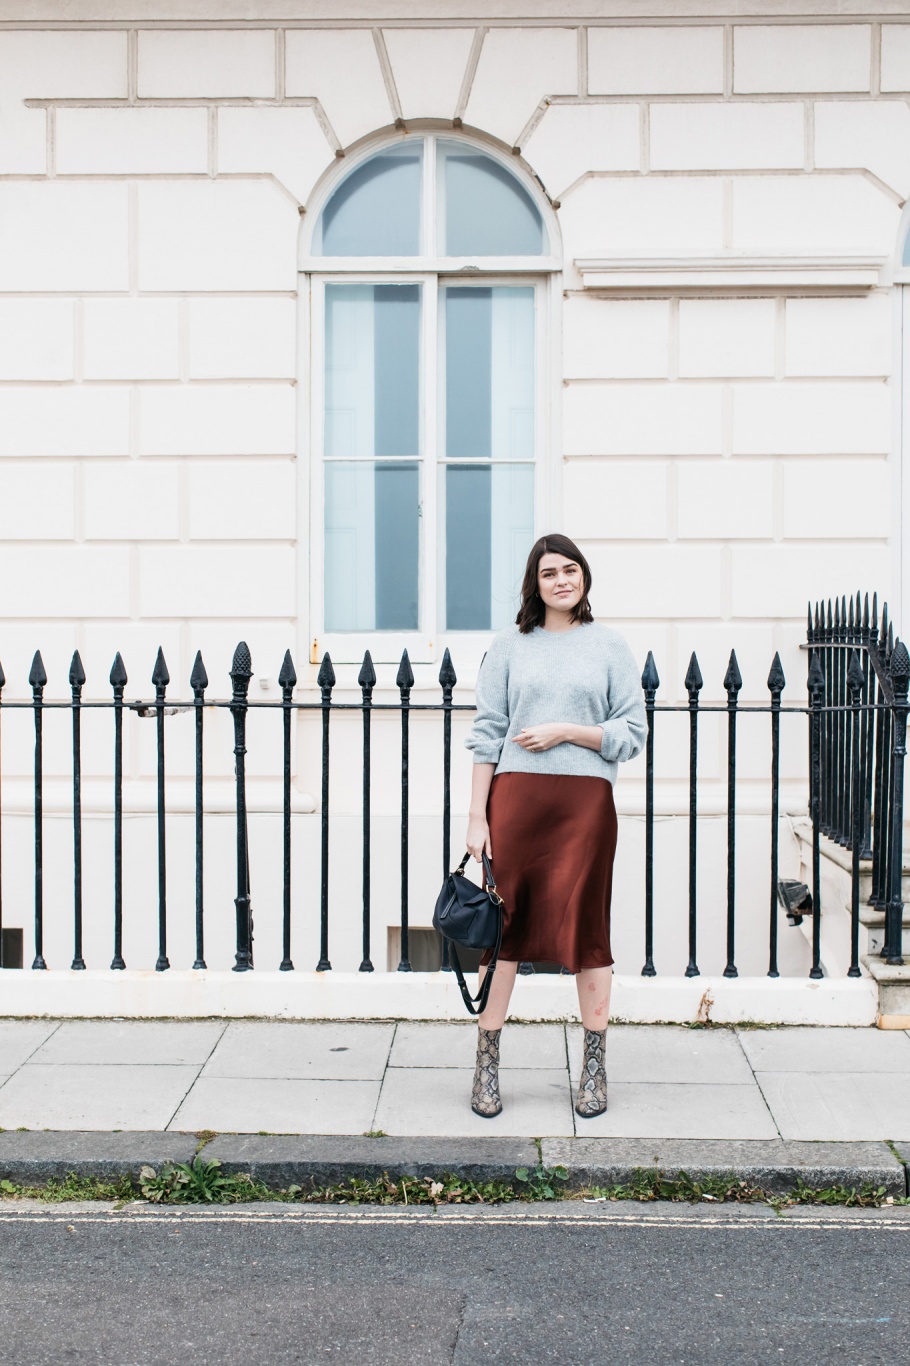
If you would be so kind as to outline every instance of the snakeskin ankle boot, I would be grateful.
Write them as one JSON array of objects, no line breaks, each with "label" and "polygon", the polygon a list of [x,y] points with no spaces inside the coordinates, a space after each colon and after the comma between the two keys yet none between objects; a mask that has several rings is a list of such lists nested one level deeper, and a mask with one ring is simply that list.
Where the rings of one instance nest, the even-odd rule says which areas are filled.
[{"label": "snakeskin ankle boot", "polygon": [[592,1031],[585,1028],[584,1033],[584,1056],[580,1083],[575,1106],[576,1113],[583,1117],[593,1117],[604,1113],[607,1108],[607,1079],[605,1069],[605,1049],[606,1031]]},{"label": "snakeskin ankle boot", "polygon": [[474,1113],[483,1117],[495,1117],[503,1110],[499,1089],[499,1042],[501,1030],[488,1031],[480,1027],[478,1031],[478,1038],[476,1064],[472,1092],[471,1107]]}]

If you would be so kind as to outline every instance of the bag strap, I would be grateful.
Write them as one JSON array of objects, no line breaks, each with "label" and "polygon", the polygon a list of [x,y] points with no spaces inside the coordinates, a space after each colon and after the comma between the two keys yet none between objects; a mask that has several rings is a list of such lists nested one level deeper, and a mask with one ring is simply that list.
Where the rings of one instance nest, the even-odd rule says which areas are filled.
[{"label": "bag strap", "polygon": [[503,924],[503,918],[500,914],[496,943],[482,983],[476,995],[472,998],[468,987],[452,941],[448,940],[449,955],[465,1005],[471,1015],[478,1016],[486,1009],[501,947]]}]

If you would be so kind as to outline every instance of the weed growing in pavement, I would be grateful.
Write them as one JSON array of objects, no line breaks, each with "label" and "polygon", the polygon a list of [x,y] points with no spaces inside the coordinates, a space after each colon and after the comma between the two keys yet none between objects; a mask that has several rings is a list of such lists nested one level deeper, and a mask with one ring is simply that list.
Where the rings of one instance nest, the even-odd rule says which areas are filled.
[{"label": "weed growing in pavement", "polygon": [[62,1181],[53,1179],[43,1186],[21,1186],[8,1180],[0,1180],[0,1198],[7,1199],[36,1199],[51,1203],[82,1200],[116,1201],[120,1202],[134,1198],[134,1190],[128,1175],[119,1175],[109,1180],[93,1177],[86,1177],[70,1172]]},{"label": "weed growing in pavement", "polygon": [[643,1201],[765,1203],[779,1210],[797,1205],[820,1205],[869,1208],[910,1204],[907,1198],[887,1196],[885,1187],[874,1187],[868,1184],[858,1188],[835,1186],[817,1189],[800,1182],[793,1190],[786,1192],[770,1192],[741,1180],[732,1174],[695,1180],[682,1170],[671,1179],[657,1169],[639,1169],[630,1184],[590,1188],[578,1193],[590,1201]]},{"label": "weed growing in pavement", "polygon": [[[231,1204],[241,1202],[270,1202],[361,1205],[409,1205],[432,1206],[583,1199],[593,1203],[640,1201],[764,1203],[779,1211],[802,1204],[853,1208],[910,1205],[910,1198],[888,1196],[883,1186],[813,1188],[802,1183],[787,1193],[771,1193],[729,1175],[694,1180],[683,1171],[670,1178],[658,1169],[639,1169],[628,1184],[568,1190],[564,1184],[570,1178],[567,1167],[517,1168],[513,1181],[471,1181],[446,1172],[439,1177],[357,1178],[322,1187],[291,1186],[274,1190],[247,1173],[225,1174],[217,1160],[205,1161],[197,1156],[191,1164],[164,1164],[158,1172],[147,1166],[140,1171],[139,1190],[145,1199],[156,1204]],[[0,1199],[31,1198],[53,1203],[72,1200],[127,1201],[135,1198],[136,1190],[127,1174],[109,1180],[81,1177],[72,1172],[63,1180],[36,1187],[20,1186],[8,1180],[0,1180]]]},{"label": "weed growing in pavement", "polygon": [[191,1163],[165,1164],[159,1174],[150,1166],[141,1167],[138,1184],[144,1198],[154,1203],[233,1203],[240,1200],[267,1198],[260,1193],[267,1190],[246,1174],[227,1175],[222,1172],[220,1162],[216,1159],[206,1161],[197,1156]]},{"label": "weed growing in pavement", "polygon": [[534,1170],[524,1167],[516,1168],[515,1177],[522,1187],[522,1198],[533,1200],[557,1200],[563,1192],[556,1187],[555,1182],[567,1182],[569,1174],[568,1169],[560,1165],[547,1169],[543,1164],[539,1164]]}]

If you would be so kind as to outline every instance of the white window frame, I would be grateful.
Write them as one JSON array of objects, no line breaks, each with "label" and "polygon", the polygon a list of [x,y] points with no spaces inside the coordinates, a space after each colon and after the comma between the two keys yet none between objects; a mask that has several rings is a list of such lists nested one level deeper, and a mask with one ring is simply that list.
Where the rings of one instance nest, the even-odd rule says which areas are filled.
[{"label": "white window frame", "polygon": [[[442,466],[451,462],[442,459],[437,399],[443,379],[440,370],[441,289],[454,284],[491,288],[499,285],[530,286],[535,289],[535,451],[533,463],[535,470],[535,535],[546,510],[553,506],[546,456],[553,449],[558,407],[552,396],[558,385],[558,349],[556,328],[561,262],[557,256],[452,258],[435,255],[436,173],[436,140],[459,141],[500,161],[530,194],[542,217],[550,245],[559,240],[555,216],[528,174],[495,147],[439,129],[408,134],[409,140],[424,139],[423,222],[425,256],[361,258],[315,256],[309,253],[309,234],[302,237],[299,257],[303,383],[309,394],[309,424],[304,437],[311,453],[304,526],[309,522],[309,657],[316,664],[327,651],[338,663],[360,663],[368,649],[375,663],[396,663],[406,648],[413,663],[435,663],[447,646],[463,658],[480,657],[489,640],[491,631],[443,631],[441,592],[444,537],[438,534],[438,483]],[[324,518],[325,286],[331,283],[407,283],[422,285],[420,395],[420,467],[419,630],[415,632],[387,631],[327,632],[324,623],[325,550]],[[321,185],[306,216],[314,225],[340,181],[362,162],[391,144],[387,138],[366,144],[361,155]]]}]

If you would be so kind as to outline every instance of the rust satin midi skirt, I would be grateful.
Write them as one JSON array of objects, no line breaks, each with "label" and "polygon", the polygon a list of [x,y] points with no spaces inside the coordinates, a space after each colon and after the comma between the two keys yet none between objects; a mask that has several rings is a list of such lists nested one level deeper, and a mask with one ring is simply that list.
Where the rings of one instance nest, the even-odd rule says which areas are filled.
[{"label": "rust satin midi skirt", "polygon": [[501,958],[506,961],[555,962],[572,972],[611,965],[610,918],[613,867],[617,835],[617,820],[611,783],[601,777],[507,772],[493,777],[487,808],[494,874],[505,908]]}]

